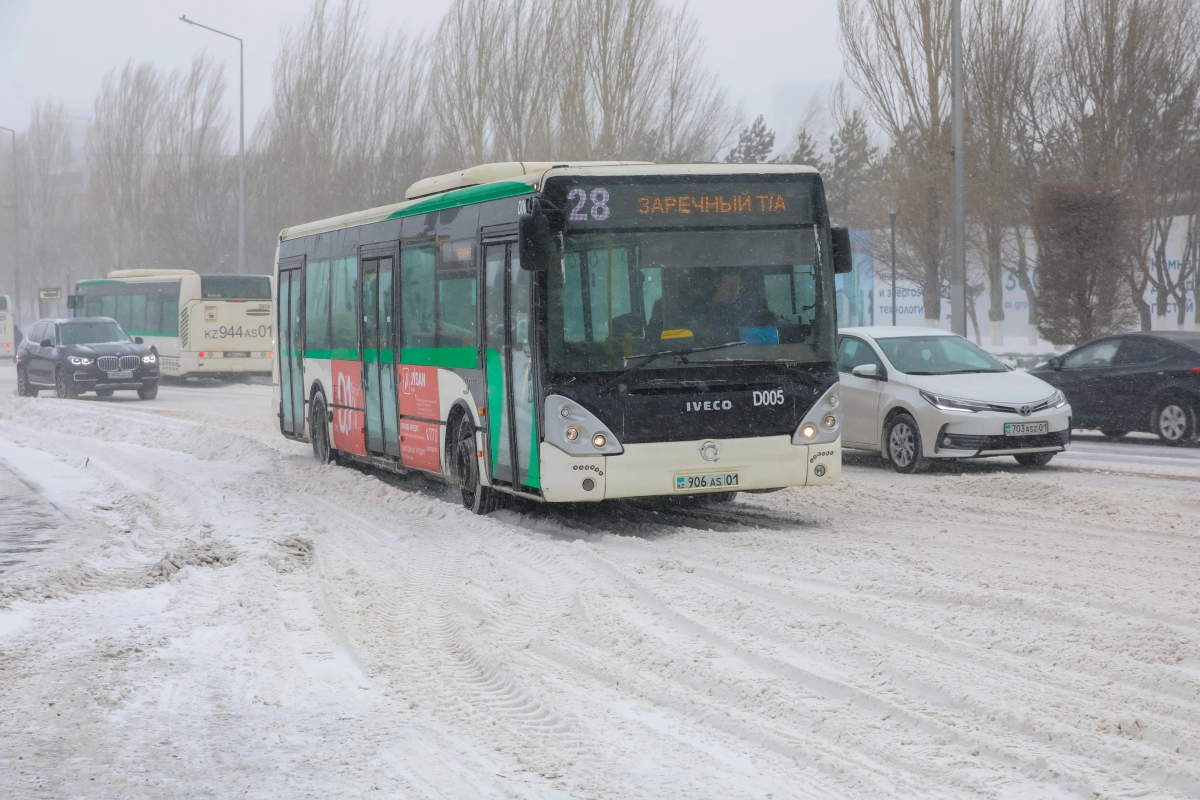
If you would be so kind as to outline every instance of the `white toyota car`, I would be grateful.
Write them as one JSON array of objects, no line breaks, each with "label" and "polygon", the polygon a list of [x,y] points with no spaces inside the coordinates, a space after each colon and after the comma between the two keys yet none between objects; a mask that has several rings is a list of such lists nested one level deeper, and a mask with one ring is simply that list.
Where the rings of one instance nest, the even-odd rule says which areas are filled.
[{"label": "white toyota car", "polygon": [[843,397],[843,447],[879,451],[899,473],[916,473],[925,470],[932,459],[953,459],[1011,455],[1023,466],[1043,466],[1070,445],[1071,409],[1062,392],[1026,372],[1014,371],[968,340],[938,329],[878,326],[840,329],[838,336],[838,366]]}]

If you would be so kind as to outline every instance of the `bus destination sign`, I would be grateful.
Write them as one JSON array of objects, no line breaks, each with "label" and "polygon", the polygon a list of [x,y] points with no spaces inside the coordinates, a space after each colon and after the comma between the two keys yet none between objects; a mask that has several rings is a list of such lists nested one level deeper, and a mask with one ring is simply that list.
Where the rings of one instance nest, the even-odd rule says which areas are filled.
[{"label": "bus destination sign", "polygon": [[556,182],[547,187],[547,193],[555,204],[563,203],[568,228],[684,227],[699,226],[753,226],[813,223],[811,178],[799,181],[672,183],[610,183],[599,177],[588,183]]}]

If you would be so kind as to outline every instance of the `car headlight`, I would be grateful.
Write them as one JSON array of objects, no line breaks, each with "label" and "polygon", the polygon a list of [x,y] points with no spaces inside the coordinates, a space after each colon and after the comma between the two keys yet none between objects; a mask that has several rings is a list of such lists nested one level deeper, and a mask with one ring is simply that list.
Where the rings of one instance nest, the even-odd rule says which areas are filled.
[{"label": "car headlight", "polygon": [[939,410],[964,413],[975,413],[987,410],[991,407],[985,402],[947,397],[920,390],[920,396],[930,404]]},{"label": "car headlight", "polygon": [[142,357],[143,363],[154,363],[157,361],[156,354],[151,353]]},{"label": "car headlight", "polygon": [[1061,408],[1069,403],[1062,391],[1057,391],[1049,404],[1054,408]]},{"label": "car headlight", "polygon": [[77,366],[84,366],[91,365],[94,361],[92,359],[83,357],[70,357],[70,363]]}]

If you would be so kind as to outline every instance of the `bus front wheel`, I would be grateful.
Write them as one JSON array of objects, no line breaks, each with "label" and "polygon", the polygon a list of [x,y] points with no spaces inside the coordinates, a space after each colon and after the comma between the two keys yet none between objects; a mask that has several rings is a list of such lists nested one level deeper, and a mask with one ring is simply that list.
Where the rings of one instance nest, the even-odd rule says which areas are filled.
[{"label": "bus front wheel", "polygon": [[501,493],[490,487],[481,485],[479,470],[479,461],[475,438],[475,430],[470,418],[464,414],[459,425],[454,464],[455,468],[455,476],[458,482],[464,506],[475,514],[484,515],[503,506],[504,497]]}]

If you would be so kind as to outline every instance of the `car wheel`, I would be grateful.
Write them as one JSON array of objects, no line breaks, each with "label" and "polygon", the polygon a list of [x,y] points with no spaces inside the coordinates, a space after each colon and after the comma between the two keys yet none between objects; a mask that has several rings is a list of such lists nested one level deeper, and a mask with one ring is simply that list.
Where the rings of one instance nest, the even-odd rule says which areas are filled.
[{"label": "car wheel", "polygon": [[29,382],[26,369],[23,367],[18,367],[17,372],[17,386],[18,396],[31,397],[38,397],[39,389],[33,387]]},{"label": "car wheel", "polygon": [[56,370],[55,375],[55,387],[57,396],[62,399],[74,399],[77,395],[77,391],[72,379],[63,367],[59,366]]},{"label": "car wheel", "polygon": [[106,398],[111,397],[115,394],[113,389],[100,389],[95,391],[98,397]]},{"label": "car wheel", "polygon": [[152,400],[156,398],[158,391],[158,381],[146,382],[143,386],[138,388],[137,391],[138,395],[141,400]]},{"label": "car wheel", "polygon": [[1029,453],[1015,454],[1013,457],[1019,465],[1026,467],[1042,467],[1048,465],[1056,454],[1053,452],[1046,452],[1042,453]]},{"label": "car wheel", "polygon": [[910,415],[904,413],[894,416],[884,433],[885,456],[896,472],[904,474],[917,474],[928,469],[929,461],[923,454],[921,437],[917,423]]},{"label": "car wheel", "polygon": [[464,415],[460,421],[454,456],[454,468],[464,506],[475,514],[484,515],[502,507],[504,503],[504,496],[493,488],[481,485],[474,427],[470,418]]},{"label": "car wheel", "polygon": [[1128,432],[1127,430],[1110,428],[1100,428],[1101,432],[1107,439],[1119,439],[1125,436]]},{"label": "car wheel", "polygon": [[1175,446],[1187,443],[1195,435],[1194,410],[1183,400],[1171,399],[1159,403],[1156,408],[1153,419],[1154,431],[1165,444]]},{"label": "car wheel", "polygon": [[333,461],[333,452],[329,439],[328,415],[323,395],[319,392],[314,395],[310,405],[309,422],[312,445],[314,456],[319,464],[325,465]]}]

